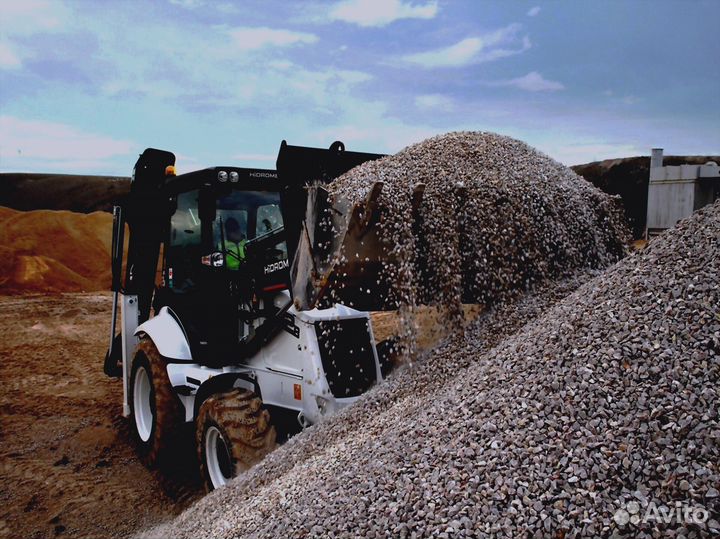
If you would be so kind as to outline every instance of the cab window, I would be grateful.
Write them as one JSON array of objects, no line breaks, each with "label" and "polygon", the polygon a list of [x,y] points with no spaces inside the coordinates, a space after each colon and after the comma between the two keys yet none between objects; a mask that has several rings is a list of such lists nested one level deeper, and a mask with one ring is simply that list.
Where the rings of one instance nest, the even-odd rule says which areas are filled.
[{"label": "cab window", "polygon": [[177,196],[177,208],[171,219],[171,228],[170,247],[182,247],[194,245],[199,245],[201,241],[201,225],[198,210],[198,190],[182,193]]},{"label": "cab window", "polygon": [[166,247],[165,261],[168,272],[165,277],[171,287],[178,288],[183,286],[185,282],[193,276],[193,261],[199,260],[201,255],[201,222],[198,209],[199,190],[195,190],[178,194],[176,198],[177,207],[170,220],[170,234],[169,241]]}]

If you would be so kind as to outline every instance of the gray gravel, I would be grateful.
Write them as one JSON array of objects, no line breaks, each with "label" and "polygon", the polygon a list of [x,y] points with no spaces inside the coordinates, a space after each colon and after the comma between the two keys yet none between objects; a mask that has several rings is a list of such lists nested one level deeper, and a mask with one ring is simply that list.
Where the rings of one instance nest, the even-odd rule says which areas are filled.
[{"label": "gray gravel", "polygon": [[[507,300],[541,282],[569,274],[579,267],[604,268],[620,259],[630,238],[619,198],[607,195],[563,165],[518,140],[487,132],[455,132],[434,137],[409,147],[394,155],[356,167],[329,185],[330,200],[363,201],[374,182],[381,181],[384,185],[379,199],[380,215],[378,229],[387,247],[379,280],[389,283],[388,304],[399,303],[406,312],[418,304],[440,305],[446,308],[452,327],[460,327],[461,302],[488,305]],[[344,231],[351,212],[345,210],[344,215],[331,212],[335,228]],[[419,185],[424,185],[424,196],[417,212],[412,209],[413,190]],[[403,337],[412,341],[412,329],[406,324]],[[340,263],[354,258],[355,253],[342,253]],[[336,299],[342,302],[341,289]]]},{"label": "gray gravel", "polygon": [[[625,254],[624,246],[630,238],[623,215],[619,197],[608,196],[568,168],[518,140],[487,132],[455,132],[434,137],[408,147],[394,155],[361,164],[329,185],[331,199],[339,195],[354,201],[363,200],[374,181],[384,182],[379,204],[383,210],[380,228],[386,228],[391,248],[403,251],[402,261],[416,261],[428,256],[430,264],[421,264],[422,275],[413,275],[426,290],[417,291],[418,295],[443,302],[446,298],[437,294],[446,291],[455,294],[460,287],[468,299],[487,304],[504,297],[507,291],[528,286],[579,266],[602,267],[615,262]],[[413,187],[424,184],[424,196],[417,216],[410,209]],[[463,284],[459,287],[455,277],[461,267]],[[420,217],[420,227],[415,227],[410,217]]]},{"label": "gray gravel", "polygon": [[[630,256],[605,271],[582,269],[554,282],[545,282],[520,299],[499,301],[462,335],[457,334],[401,370],[339,415],[296,436],[227,488],[210,494],[169,524],[146,533],[146,537],[707,537],[719,533],[720,425],[718,414],[718,378],[720,363],[720,201],[654,240],[645,251]],[[641,520],[653,506],[659,511],[673,511],[669,524]],[[688,507],[703,519],[683,518],[682,507]],[[601,234],[596,226],[588,234]]]}]

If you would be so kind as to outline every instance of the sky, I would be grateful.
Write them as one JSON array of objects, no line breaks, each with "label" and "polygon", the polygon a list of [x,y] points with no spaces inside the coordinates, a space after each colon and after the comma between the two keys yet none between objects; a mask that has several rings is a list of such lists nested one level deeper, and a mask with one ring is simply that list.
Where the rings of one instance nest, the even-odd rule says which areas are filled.
[{"label": "sky", "polygon": [[250,1],[206,0],[0,0],[0,172],[40,172],[129,175],[139,153],[148,146],[175,152],[179,173],[211,166],[274,167],[280,143],[324,147],[341,139],[349,150],[390,153],[434,135],[457,130],[492,131],[521,139],[567,165],[649,153],[652,147],[664,147],[666,154],[720,154],[720,1],[618,0],[589,1],[423,0]]}]

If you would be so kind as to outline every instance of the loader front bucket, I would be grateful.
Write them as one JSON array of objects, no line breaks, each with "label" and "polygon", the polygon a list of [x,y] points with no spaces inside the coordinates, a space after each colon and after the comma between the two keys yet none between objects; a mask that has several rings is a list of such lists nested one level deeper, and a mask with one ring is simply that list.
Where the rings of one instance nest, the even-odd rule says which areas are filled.
[{"label": "loader front bucket", "polygon": [[372,211],[383,184],[379,182],[373,185],[364,205],[349,205],[345,199],[333,201],[328,199],[328,193],[322,185],[313,185],[308,190],[306,216],[291,274],[295,304],[302,309],[308,309],[331,302],[338,302],[367,311],[373,295],[367,293],[368,288],[377,292],[374,286],[369,286],[371,281],[377,279],[382,261],[387,255],[376,231],[376,214]]},{"label": "loader front bucket", "polygon": [[327,149],[292,146],[283,141],[277,159],[278,177],[284,185],[283,198],[283,210],[289,253],[293,263],[291,270],[291,287],[296,308],[306,310],[336,302],[363,309],[377,299],[365,292],[380,269],[386,254],[375,228],[378,215],[373,209],[382,188],[381,182],[373,185],[365,202],[353,205],[344,200],[329,200],[326,186],[349,170],[367,161],[378,159],[383,155],[346,151],[342,142],[335,142]]},{"label": "loader front bucket", "polygon": [[[340,303],[362,310],[373,311],[397,308],[399,301],[397,296],[399,275],[397,256],[382,229],[380,200],[384,184],[378,181],[371,186],[364,200],[352,204],[344,198],[331,199],[323,185],[317,183],[308,188],[306,213],[303,228],[291,272],[295,305],[303,310],[335,303]],[[421,184],[416,186],[412,194],[413,211],[417,210],[425,187]]]}]

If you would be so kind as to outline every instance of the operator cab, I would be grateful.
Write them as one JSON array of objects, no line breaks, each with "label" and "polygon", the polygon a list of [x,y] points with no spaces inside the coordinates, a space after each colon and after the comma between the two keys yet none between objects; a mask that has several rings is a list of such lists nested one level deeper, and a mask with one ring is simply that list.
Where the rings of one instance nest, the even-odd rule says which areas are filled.
[{"label": "operator cab", "polygon": [[233,364],[250,352],[243,353],[243,347],[254,338],[254,330],[266,317],[265,306],[272,304],[271,296],[289,287],[289,264],[279,186],[276,171],[227,167],[219,167],[168,178],[165,185],[171,212],[163,256],[161,285],[156,289],[153,305],[156,313],[165,305],[178,315],[189,338],[193,358],[207,365]]},{"label": "operator cab", "polygon": [[177,194],[175,198],[176,208],[170,219],[170,236],[168,240],[163,275],[166,285],[172,289],[193,287],[207,267],[240,272],[236,275],[213,270],[210,274],[213,279],[246,276],[250,273],[257,273],[258,268],[249,263],[262,265],[260,276],[263,283],[278,288],[287,282],[288,259],[279,192],[232,189],[225,192],[219,191],[212,193],[212,200],[202,201],[214,207],[202,217],[200,189]]}]

